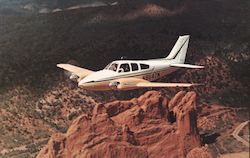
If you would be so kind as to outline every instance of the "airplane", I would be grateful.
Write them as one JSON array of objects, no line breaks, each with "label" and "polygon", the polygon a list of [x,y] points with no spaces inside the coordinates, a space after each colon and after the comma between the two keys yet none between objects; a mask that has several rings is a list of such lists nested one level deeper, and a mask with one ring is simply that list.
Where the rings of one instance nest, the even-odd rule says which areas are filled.
[{"label": "airplane", "polygon": [[203,66],[193,65],[184,63],[185,61],[190,35],[183,35],[185,36],[180,36],[171,51],[168,56],[164,58],[144,60],[118,60],[114,61],[109,64],[102,70],[96,72],[69,64],[57,64],[57,68],[58,67],[71,72],[70,79],[78,82],[78,87],[88,90],[102,91],[111,90],[127,90],[143,88],[164,87],[188,87],[195,86],[201,84],[189,83],[170,83],[150,82],[156,80],[164,76],[174,72],[180,68],[195,68],[200,69],[205,67]]}]

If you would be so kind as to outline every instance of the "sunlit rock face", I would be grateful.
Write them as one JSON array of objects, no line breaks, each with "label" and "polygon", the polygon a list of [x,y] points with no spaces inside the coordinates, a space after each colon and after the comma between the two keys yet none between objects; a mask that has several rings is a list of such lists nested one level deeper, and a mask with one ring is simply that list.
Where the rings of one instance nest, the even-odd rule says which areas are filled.
[{"label": "sunlit rock face", "polygon": [[[60,133],[53,135],[48,143],[40,152],[37,157],[94,157],[128,157],[143,158],[148,157],[152,158],[161,157],[164,155],[170,157],[185,157],[194,147],[200,147],[200,139],[197,127],[196,119],[196,93],[192,92],[187,93],[182,91],[170,100],[165,96],[159,92],[155,91],[150,91],[137,98],[126,101],[116,101],[105,104],[99,104],[94,107],[92,114],[92,116],[82,115],[74,120],[66,133]],[[172,114],[176,121],[170,122],[168,119]]]}]

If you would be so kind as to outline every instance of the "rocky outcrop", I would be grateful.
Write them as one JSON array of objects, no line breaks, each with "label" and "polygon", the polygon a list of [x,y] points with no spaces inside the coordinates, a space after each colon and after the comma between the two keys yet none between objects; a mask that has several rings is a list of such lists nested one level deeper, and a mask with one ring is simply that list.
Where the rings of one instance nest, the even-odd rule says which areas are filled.
[{"label": "rocky outcrop", "polygon": [[206,146],[207,147],[195,148],[193,149],[188,153],[187,158],[212,158],[212,156],[210,152],[208,151],[208,147]]},{"label": "rocky outcrop", "polygon": [[[185,157],[194,147],[200,147],[200,141],[196,123],[196,94],[193,92],[179,92],[168,104],[168,99],[159,92],[153,91],[149,91],[140,97],[127,101],[115,101],[110,103],[95,105],[92,116],[82,115],[73,121],[66,134],[57,134],[53,135],[47,145],[42,149],[37,157],[83,157],[87,158],[94,157],[128,157],[143,158],[148,157],[152,158],[165,157]],[[175,115],[172,117],[176,117],[176,122],[171,123],[168,120],[169,115]]]},{"label": "rocky outcrop", "polygon": [[180,144],[181,152],[183,152],[183,155],[186,155],[193,147],[194,146],[199,146],[200,144],[200,138],[198,132],[197,124],[196,105],[196,93],[192,92],[189,92],[185,94],[182,90],[181,92],[177,93],[175,97],[171,100],[170,104],[176,117],[177,127],[180,133],[181,140]]}]

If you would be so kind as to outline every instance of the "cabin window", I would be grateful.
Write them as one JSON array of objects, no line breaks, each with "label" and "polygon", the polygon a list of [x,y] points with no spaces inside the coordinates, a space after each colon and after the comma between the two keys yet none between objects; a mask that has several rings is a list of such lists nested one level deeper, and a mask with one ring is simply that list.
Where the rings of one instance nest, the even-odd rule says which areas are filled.
[{"label": "cabin window", "polygon": [[119,64],[114,63],[112,64],[111,65],[108,69],[116,72],[118,65]]},{"label": "cabin window", "polygon": [[148,69],[149,69],[149,65],[145,64],[140,64],[141,70]]},{"label": "cabin window", "polygon": [[136,71],[139,70],[138,64],[136,63],[131,63],[132,71]]},{"label": "cabin window", "polygon": [[118,72],[129,72],[130,71],[130,67],[129,64],[121,64]]}]

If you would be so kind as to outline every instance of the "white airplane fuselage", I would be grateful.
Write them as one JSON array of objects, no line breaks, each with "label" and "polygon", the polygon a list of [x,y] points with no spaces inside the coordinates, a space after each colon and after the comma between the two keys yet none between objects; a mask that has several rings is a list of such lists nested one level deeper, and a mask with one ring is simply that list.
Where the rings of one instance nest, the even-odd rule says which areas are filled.
[{"label": "white airplane fuselage", "polygon": [[[89,90],[99,90],[97,91],[104,90],[110,90],[114,89],[109,84],[118,79],[125,78],[130,78],[130,77],[142,79],[149,81],[154,81],[173,72],[179,69],[175,67],[171,67],[170,64],[175,63],[176,63],[175,59],[170,60],[164,59],[152,59],[150,60],[121,60],[115,61],[111,63],[118,63],[118,67],[122,64],[127,63],[125,64],[137,63],[138,65],[138,70],[134,71],[126,72],[120,72],[120,74],[117,70],[116,72],[111,70],[105,69],[95,72],[87,76],[78,83],[79,87]],[[149,65],[149,68],[147,69],[142,70],[139,65],[144,64]],[[132,89],[136,89],[134,88],[129,88]],[[131,70],[131,66],[130,64],[130,68]]]},{"label": "white airplane fuselage", "polygon": [[109,64],[102,70],[96,72],[68,64],[58,64],[57,66],[68,71],[72,73],[69,79],[74,79],[78,82],[78,86],[84,89],[91,90],[96,90],[100,91],[105,90],[127,90],[140,88],[159,87],[164,87],[168,88],[175,87],[188,87],[193,86],[199,84],[189,83],[172,83],[150,82],[156,80],[173,72],[180,68],[203,68],[204,66],[185,64],[185,60],[189,41],[189,34],[184,36],[180,36],[168,56],[163,58],[158,59],[144,60],[120,60],[114,61]]}]

